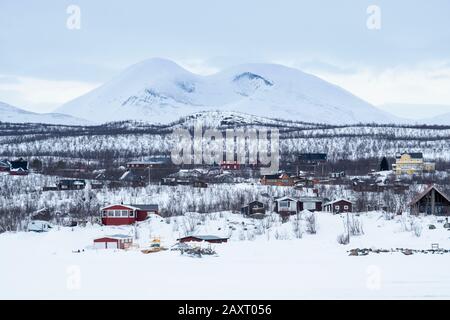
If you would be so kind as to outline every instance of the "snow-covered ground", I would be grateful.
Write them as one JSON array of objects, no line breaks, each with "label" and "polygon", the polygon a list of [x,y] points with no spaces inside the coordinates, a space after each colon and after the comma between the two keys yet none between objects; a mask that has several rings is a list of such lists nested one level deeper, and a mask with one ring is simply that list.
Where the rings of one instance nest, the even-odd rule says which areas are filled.
[{"label": "snow-covered ground", "polygon": [[[128,299],[271,299],[322,298],[326,299],[345,298],[365,299],[426,298],[450,298],[450,254],[416,254],[408,256],[401,253],[374,253],[367,256],[348,256],[350,248],[395,248],[430,249],[432,243],[439,243],[441,248],[450,248],[450,233],[434,217],[420,218],[415,222],[424,226],[420,237],[406,230],[401,216],[387,221],[380,212],[363,213],[359,218],[363,225],[364,235],[351,237],[350,245],[340,245],[335,238],[344,231],[344,217],[317,212],[317,234],[308,234],[305,229],[305,221],[301,221],[302,237],[296,239],[294,231],[296,216],[283,225],[275,215],[264,220],[245,219],[227,212],[198,216],[194,214],[170,219],[155,217],[139,225],[137,242],[142,248],[149,244],[151,238],[160,236],[163,245],[168,247],[175,243],[176,238],[193,228],[195,234],[212,234],[232,237],[228,243],[212,245],[218,253],[217,257],[194,258],[185,256],[174,250],[144,255],[138,249],[126,251],[102,250],[89,249],[94,238],[118,233],[134,235],[136,231],[133,226],[113,227],[90,226],[83,228],[57,228],[47,233],[28,233],[24,232],[0,234],[0,299],[31,298],[80,299],[85,298]],[[435,230],[428,230],[429,223],[437,225]],[[72,253],[80,249],[81,253]]]}]

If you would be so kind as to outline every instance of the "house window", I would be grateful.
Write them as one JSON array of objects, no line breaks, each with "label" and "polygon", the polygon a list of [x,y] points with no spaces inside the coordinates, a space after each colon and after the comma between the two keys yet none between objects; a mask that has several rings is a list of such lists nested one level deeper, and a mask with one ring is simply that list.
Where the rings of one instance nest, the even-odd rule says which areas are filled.
[{"label": "house window", "polygon": [[121,211],[119,210],[115,210],[115,217],[120,217],[121,215]]},{"label": "house window", "polygon": [[109,210],[108,212],[108,216],[110,217],[114,217],[114,211],[113,210]]},{"label": "house window", "polygon": [[131,210],[129,216],[132,217],[134,217],[134,212],[132,211]]},{"label": "house window", "polygon": [[339,205],[336,205],[335,208],[335,210],[339,211]]},{"label": "house window", "polygon": [[107,215],[107,211],[105,210],[102,211],[103,217],[106,217]]},{"label": "house window", "polygon": [[349,208],[348,204],[347,206],[346,204],[344,207],[345,210],[348,210]]},{"label": "house window", "polygon": [[303,204],[303,208],[309,210],[315,210],[316,208],[316,203],[314,202],[304,202]]},{"label": "house window", "polygon": [[122,212],[122,217],[128,217],[128,211],[124,210],[120,211]]},{"label": "house window", "polygon": [[280,204],[280,208],[289,208],[289,204],[290,205],[289,201],[281,201]]}]

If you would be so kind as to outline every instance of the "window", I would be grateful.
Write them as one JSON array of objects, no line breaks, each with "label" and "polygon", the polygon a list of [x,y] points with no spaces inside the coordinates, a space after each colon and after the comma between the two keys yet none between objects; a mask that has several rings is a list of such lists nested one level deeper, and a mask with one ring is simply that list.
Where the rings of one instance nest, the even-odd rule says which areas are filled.
[{"label": "window", "polygon": [[128,211],[124,210],[121,211],[122,217],[128,217]]},{"label": "window", "polygon": [[114,210],[109,210],[108,213],[109,218],[110,217],[114,217]]},{"label": "window", "polygon": [[348,210],[349,208],[348,204],[347,206],[346,204],[344,207],[345,210]]},{"label": "window", "polygon": [[316,208],[316,203],[314,202],[304,202],[303,204],[303,208],[309,210],[315,210]]},{"label": "window", "polygon": [[288,201],[281,201],[280,204],[280,208],[289,208],[290,204],[290,202]]},{"label": "window", "polygon": [[115,217],[120,217],[121,216],[121,212],[122,211],[118,210],[113,211],[115,212],[114,216],[115,214]]},{"label": "window", "polygon": [[107,215],[107,211],[105,210],[102,211],[103,217],[106,217]]},{"label": "window", "polygon": [[134,217],[134,212],[132,211],[131,210],[129,216],[132,217]]},{"label": "window", "polygon": [[339,205],[335,205],[335,210],[339,211]]}]

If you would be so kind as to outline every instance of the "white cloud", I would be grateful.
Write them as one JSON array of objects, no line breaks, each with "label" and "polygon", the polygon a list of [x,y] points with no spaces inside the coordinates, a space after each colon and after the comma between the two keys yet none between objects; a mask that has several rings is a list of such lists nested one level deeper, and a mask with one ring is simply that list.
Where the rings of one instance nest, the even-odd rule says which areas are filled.
[{"label": "white cloud", "polygon": [[319,70],[307,70],[323,79],[342,87],[365,100],[375,105],[379,105],[389,103],[450,105],[450,65],[446,62],[435,62],[411,66],[401,66],[379,70],[371,68],[360,68],[352,73],[336,73]]},{"label": "white cloud", "polygon": [[[56,107],[62,104],[88,92],[98,86],[98,83],[94,83],[74,81],[60,81],[50,80],[28,77],[14,77],[14,81],[0,81],[0,100],[8,103],[12,105],[21,107],[34,112],[50,112]],[[8,79],[10,77],[0,75],[0,78]]]}]

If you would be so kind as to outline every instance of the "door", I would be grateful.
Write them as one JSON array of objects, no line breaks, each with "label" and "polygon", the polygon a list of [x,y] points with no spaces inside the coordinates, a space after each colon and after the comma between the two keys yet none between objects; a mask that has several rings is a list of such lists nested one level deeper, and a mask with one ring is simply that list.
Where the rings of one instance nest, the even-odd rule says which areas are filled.
[{"label": "door", "polygon": [[106,242],[106,246],[107,244],[106,248],[109,249],[118,249],[118,242]]}]

